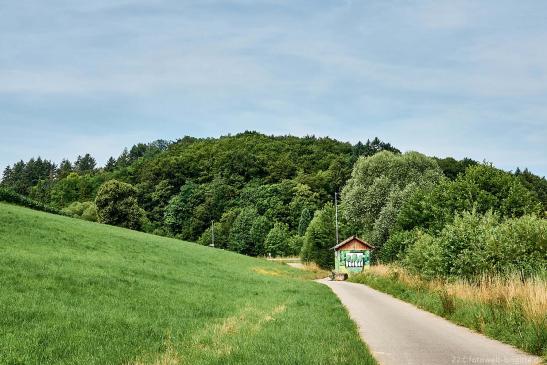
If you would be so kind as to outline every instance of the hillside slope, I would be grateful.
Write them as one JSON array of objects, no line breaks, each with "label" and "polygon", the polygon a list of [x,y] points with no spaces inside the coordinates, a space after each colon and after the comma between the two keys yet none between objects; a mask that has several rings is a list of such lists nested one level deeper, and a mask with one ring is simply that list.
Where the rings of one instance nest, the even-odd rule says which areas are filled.
[{"label": "hillside slope", "polygon": [[342,306],[328,288],[308,280],[305,273],[274,263],[180,241],[35,211],[0,203],[0,349],[0,364],[134,364],[138,363],[179,364],[189,363],[196,364],[367,364],[374,363]]}]

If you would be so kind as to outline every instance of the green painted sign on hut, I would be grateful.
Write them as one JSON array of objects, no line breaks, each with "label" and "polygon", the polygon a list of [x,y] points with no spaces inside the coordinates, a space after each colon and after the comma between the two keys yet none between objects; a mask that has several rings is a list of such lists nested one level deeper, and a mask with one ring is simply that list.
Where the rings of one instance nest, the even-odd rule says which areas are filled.
[{"label": "green painted sign on hut", "polygon": [[332,248],[335,252],[335,269],[333,273],[336,280],[343,280],[349,276],[363,271],[363,269],[370,266],[371,250],[375,248],[370,244],[362,240],[355,236],[352,236]]}]

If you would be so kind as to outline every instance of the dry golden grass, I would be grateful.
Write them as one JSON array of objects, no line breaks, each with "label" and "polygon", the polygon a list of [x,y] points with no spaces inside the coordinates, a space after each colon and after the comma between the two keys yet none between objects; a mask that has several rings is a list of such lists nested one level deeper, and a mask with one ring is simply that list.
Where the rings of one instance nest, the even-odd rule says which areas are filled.
[{"label": "dry golden grass", "polygon": [[309,263],[303,263],[302,265],[302,269],[313,274],[313,278],[319,279],[320,278],[324,278],[330,275],[330,271],[323,269],[316,264],[316,263],[311,262]]},{"label": "dry golden grass", "polygon": [[526,317],[533,321],[544,321],[547,316],[547,281],[540,278],[531,278],[523,281],[517,276],[508,278],[485,276],[475,283],[463,280],[453,281],[434,280],[428,281],[410,273],[400,267],[391,265],[375,265],[370,268],[369,273],[380,276],[396,278],[405,284],[413,288],[426,287],[432,291],[445,292],[452,297],[472,302],[477,302],[489,305],[508,307],[517,305],[521,307]]},{"label": "dry golden grass", "polygon": [[478,284],[474,285],[464,281],[460,281],[452,283],[446,284],[447,289],[450,294],[459,298],[471,301],[478,301],[482,303],[493,304],[508,307],[516,303],[520,304],[527,318],[534,320],[543,319],[547,314],[547,282],[538,278],[532,278],[522,282],[518,277],[509,278],[491,277],[482,277]]}]

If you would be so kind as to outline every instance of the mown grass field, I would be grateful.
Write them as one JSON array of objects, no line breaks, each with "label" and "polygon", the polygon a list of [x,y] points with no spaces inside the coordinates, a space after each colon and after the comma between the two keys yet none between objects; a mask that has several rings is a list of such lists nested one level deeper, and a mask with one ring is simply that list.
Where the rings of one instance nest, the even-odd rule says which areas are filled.
[{"label": "mown grass field", "polygon": [[374,360],[360,340],[354,324],[329,288],[309,280],[311,274],[279,264],[175,240],[40,212],[0,203],[0,364],[373,364]]},{"label": "mown grass field", "polygon": [[390,294],[400,299],[414,304],[423,309],[444,317],[458,324],[469,328],[533,354],[542,356],[547,364],[547,277],[536,277],[523,282],[518,278],[485,277],[477,283],[458,281],[451,282],[436,280],[429,281],[409,273],[401,267],[377,265],[366,272],[352,277],[351,281],[365,284],[373,288]]}]

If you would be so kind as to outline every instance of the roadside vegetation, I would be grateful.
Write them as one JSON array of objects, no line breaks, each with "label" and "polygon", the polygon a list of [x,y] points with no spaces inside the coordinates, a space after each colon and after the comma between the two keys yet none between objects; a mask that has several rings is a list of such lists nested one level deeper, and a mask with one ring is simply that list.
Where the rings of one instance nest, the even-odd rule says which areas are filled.
[{"label": "roadside vegetation", "polygon": [[515,346],[530,353],[542,356],[547,360],[547,276],[534,276],[523,281],[520,276],[483,276],[474,281],[459,279],[452,280],[434,279],[426,279],[399,266],[391,265],[375,265],[364,273],[349,279],[354,282],[366,284],[378,290],[385,292],[405,301],[412,303],[423,309],[444,317],[454,322],[501,341]]},{"label": "roadside vegetation", "polygon": [[544,187],[536,191],[530,188],[519,175],[502,171],[488,164],[473,164],[451,178],[442,172],[436,160],[416,153],[397,155],[387,152],[381,152],[371,157],[359,159],[342,194],[342,224],[375,245],[374,259],[376,264],[370,271],[352,279],[388,293],[461,324],[535,354],[547,356],[547,221],[545,217]]},{"label": "roadside vegetation", "polygon": [[314,277],[313,272],[292,269],[288,266],[221,250],[134,231],[36,211],[0,202],[0,349],[0,363],[7,364],[279,364],[375,364],[342,305],[327,287],[309,280]]}]

